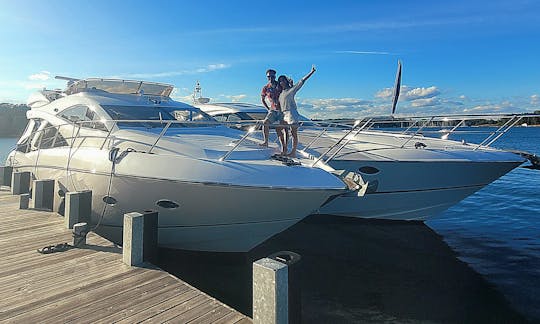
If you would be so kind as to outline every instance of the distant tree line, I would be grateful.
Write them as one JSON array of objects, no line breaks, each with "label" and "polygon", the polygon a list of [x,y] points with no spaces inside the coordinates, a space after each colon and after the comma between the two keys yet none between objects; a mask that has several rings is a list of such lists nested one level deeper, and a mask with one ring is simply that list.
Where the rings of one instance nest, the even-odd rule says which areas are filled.
[{"label": "distant tree line", "polygon": [[[494,120],[486,120],[482,119],[476,120],[471,120],[467,122],[468,127],[469,126],[500,126],[504,124],[508,121],[507,117],[506,119]],[[526,124],[529,125],[540,125],[540,117],[529,117],[525,118],[521,118],[523,119],[516,125]],[[533,114],[540,114],[540,110],[538,110],[533,112]]]},{"label": "distant tree line", "polygon": [[[524,118],[524,122],[530,125],[540,125],[540,117],[533,117],[529,118]],[[536,114],[540,115],[540,110],[536,110],[535,112],[534,110],[534,114]]]},{"label": "distant tree line", "polygon": [[26,113],[29,109],[29,107],[23,104],[0,103],[0,137],[17,137],[21,135],[24,130],[27,123]]},{"label": "distant tree line", "polygon": [[[412,122],[409,118],[405,117],[404,118],[396,117],[391,121],[386,117],[378,118],[376,117],[371,120],[374,124],[373,127],[378,128],[392,128],[396,127],[401,128],[410,126]],[[504,125],[508,120],[508,118],[496,119],[471,119],[466,121],[466,126],[491,126],[495,127]],[[432,127],[451,127],[457,125],[461,120],[444,121],[436,120],[438,121],[433,121],[427,126]],[[517,126],[525,123],[528,125],[540,125],[540,117],[527,117],[521,119]],[[352,125],[356,119],[342,118],[332,120],[333,123]],[[328,122],[330,120],[315,119],[314,121],[322,122],[324,127],[324,122]],[[531,114],[540,115],[540,110],[536,110]],[[381,118],[385,123],[380,122]]]},{"label": "distant tree line", "polygon": [[[17,137],[21,135],[24,130],[27,123],[26,112],[30,109],[26,104],[20,104],[0,103],[0,137]],[[505,123],[508,119],[504,119],[500,120],[471,120],[467,121],[467,126],[485,126],[489,125],[494,126],[499,126]],[[531,117],[527,118],[523,118],[520,122],[520,124],[525,123],[529,125],[540,125],[540,117]],[[379,125],[379,127],[403,127],[405,120],[397,118],[395,123],[386,123],[383,125]],[[333,122],[354,124],[354,120],[350,119],[338,119]],[[538,110],[533,113],[540,115],[540,110]]]}]

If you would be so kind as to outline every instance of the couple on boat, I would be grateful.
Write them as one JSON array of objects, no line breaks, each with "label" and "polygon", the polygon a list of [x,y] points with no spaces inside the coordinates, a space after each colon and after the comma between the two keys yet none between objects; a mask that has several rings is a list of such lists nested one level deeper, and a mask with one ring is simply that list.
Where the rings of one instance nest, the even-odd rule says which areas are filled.
[{"label": "couple on boat", "polygon": [[280,75],[276,82],[276,71],[272,69],[266,70],[266,75],[268,82],[263,88],[261,94],[261,99],[264,106],[268,109],[268,113],[263,122],[264,124],[263,129],[264,141],[260,146],[268,146],[269,130],[269,124],[287,125],[291,128],[292,142],[292,147],[291,152],[287,152],[288,143],[287,127],[275,127],[281,146],[281,155],[296,157],[296,153],[298,142],[298,134],[297,134],[300,118],[294,96],[304,83],[315,71],[315,66],[312,66],[311,71],[294,85],[292,79],[284,75]]}]

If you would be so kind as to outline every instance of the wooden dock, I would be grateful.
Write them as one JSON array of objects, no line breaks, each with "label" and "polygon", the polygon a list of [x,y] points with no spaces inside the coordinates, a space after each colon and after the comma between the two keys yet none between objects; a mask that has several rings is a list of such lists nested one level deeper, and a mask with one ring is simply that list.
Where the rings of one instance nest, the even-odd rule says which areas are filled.
[{"label": "wooden dock", "polygon": [[1,187],[0,195],[0,322],[41,323],[57,322],[98,323],[118,322],[123,323],[145,322],[150,323],[170,322],[175,323],[252,323],[251,319],[160,269],[149,264],[142,267],[130,267],[122,263],[122,248],[93,233],[88,234],[87,246],[49,254],[39,254],[36,249],[65,242],[72,243],[71,230],[65,229],[62,216],[52,212],[19,209],[19,197],[11,195],[7,187]]}]

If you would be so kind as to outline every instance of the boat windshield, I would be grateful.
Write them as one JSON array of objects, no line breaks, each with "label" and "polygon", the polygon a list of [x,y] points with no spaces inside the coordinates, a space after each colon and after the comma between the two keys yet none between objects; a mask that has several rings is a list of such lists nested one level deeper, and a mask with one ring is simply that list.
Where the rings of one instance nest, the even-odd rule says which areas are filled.
[{"label": "boat windshield", "polygon": [[247,112],[242,114],[246,114],[250,118],[253,120],[262,120],[266,118],[267,112]]},{"label": "boat windshield", "polygon": [[86,79],[84,80],[79,80],[69,85],[65,92],[68,94],[73,94],[90,89],[93,90],[102,90],[110,93],[125,94],[139,94],[163,96],[168,97],[173,89],[172,85],[149,82],[127,80],[105,79]]},{"label": "boat windshield", "polygon": [[263,113],[255,112],[235,112],[237,113],[233,113],[219,114],[214,116],[215,119],[221,122],[231,122],[250,121],[261,120],[265,119],[267,113],[261,112]]},{"label": "boat windshield", "polygon": [[[138,106],[102,105],[103,109],[108,113],[112,120],[121,120],[116,124],[120,127],[144,127],[148,128],[159,127],[163,127],[163,123],[151,122],[154,121],[173,121],[177,120],[197,123],[172,123],[169,127],[207,127],[216,120],[195,108],[148,106]],[[200,123],[206,121],[210,124]],[[182,119],[177,117],[182,115]]]}]

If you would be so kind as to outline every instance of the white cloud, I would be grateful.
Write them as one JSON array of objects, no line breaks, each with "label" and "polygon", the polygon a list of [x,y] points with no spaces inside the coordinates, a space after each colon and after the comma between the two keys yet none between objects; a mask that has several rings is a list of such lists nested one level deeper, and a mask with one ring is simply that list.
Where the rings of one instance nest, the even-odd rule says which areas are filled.
[{"label": "white cloud", "polygon": [[184,88],[180,89],[176,88],[174,88],[170,95],[170,97],[174,100],[186,103],[192,103],[193,101],[193,94],[188,89]]},{"label": "white cloud", "polygon": [[222,63],[218,64],[211,64],[207,66],[208,71],[212,71],[217,70],[229,68],[231,65],[229,64],[225,64]]},{"label": "white cloud", "polygon": [[425,87],[416,88],[409,90],[405,87],[405,93],[403,94],[404,100],[414,100],[434,97],[440,94],[440,92],[437,87],[433,86],[430,86],[432,87],[424,88]]},{"label": "white cloud", "polygon": [[540,105],[540,96],[537,94],[535,94],[530,97],[530,99],[531,105],[536,106]]},{"label": "white cloud", "polygon": [[41,71],[41,72],[28,76],[28,79],[33,81],[37,81],[37,80],[41,81],[45,81],[50,79],[50,75],[51,73],[47,71]]},{"label": "white cloud", "polygon": [[327,98],[323,99],[305,99],[298,102],[298,107],[300,112],[308,117],[315,119],[338,118],[355,118],[363,116],[387,114],[386,112],[390,109],[388,105],[373,101],[354,98]]},{"label": "white cloud", "polygon": [[247,97],[247,95],[243,94],[239,94],[241,95],[232,95],[228,97],[230,98],[232,102],[239,102],[243,100],[243,99]]},{"label": "white cloud", "polygon": [[[436,115],[472,113],[483,114],[530,112],[537,109],[540,104],[540,96],[503,98],[499,100],[488,100],[481,98],[473,98],[461,95],[455,97],[443,96],[441,91],[437,86],[423,87],[415,87],[403,86],[396,113],[400,115]],[[365,116],[378,116],[390,114],[390,101],[393,90],[388,87],[377,92],[372,100],[365,100],[354,98],[341,98],[307,99],[297,101],[300,112],[308,117],[317,119],[334,118],[357,118]]]},{"label": "white cloud", "polygon": [[168,71],[164,72],[146,73],[137,73],[127,74],[120,76],[112,76],[112,78],[137,78],[148,79],[157,78],[172,77],[176,76],[198,74],[211,72],[224,69],[230,68],[232,66],[229,64],[220,63],[218,64],[210,64],[206,66],[190,70]]},{"label": "white cloud", "polygon": [[424,98],[411,100],[411,106],[414,107],[423,107],[434,106],[440,103],[440,102],[437,98],[433,97],[429,98]]},{"label": "white cloud", "polygon": [[341,54],[349,54],[368,55],[394,55],[393,53],[381,51],[359,51],[349,50],[345,50],[343,51],[334,51],[334,53]]},{"label": "white cloud", "polygon": [[[385,89],[378,91],[375,95],[376,98],[385,99],[389,99],[392,97],[393,93],[393,89],[391,88],[385,88]],[[405,87],[401,87],[402,90]]]},{"label": "white cloud", "polygon": [[[411,88],[411,87],[405,85],[400,87],[400,101],[410,101],[419,99],[430,98],[434,97],[440,94],[440,90],[436,86]],[[374,97],[381,99],[388,99],[392,98],[393,94],[393,88],[384,88],[376,93]]]},{"label": "white cloud", "polygon": [[25,89],[30,90],[36,90],[46,88],[46,85],[43,83],[24,83],[23,86]]}]

